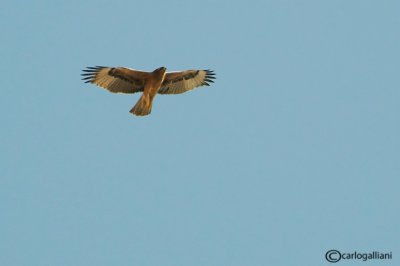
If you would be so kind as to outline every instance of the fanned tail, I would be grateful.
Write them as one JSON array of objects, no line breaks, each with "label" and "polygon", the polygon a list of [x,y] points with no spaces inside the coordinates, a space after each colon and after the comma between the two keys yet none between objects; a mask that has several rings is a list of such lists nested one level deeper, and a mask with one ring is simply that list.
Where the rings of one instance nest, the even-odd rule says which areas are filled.
[{"label": "fanned tail", "polygon": [[130,113],[131,113],[138,116],[145,116],[150,114],[151,113],[152,103],[149,98],[148,96],[142,95],[141,97],[135,105],[130,111]]}]

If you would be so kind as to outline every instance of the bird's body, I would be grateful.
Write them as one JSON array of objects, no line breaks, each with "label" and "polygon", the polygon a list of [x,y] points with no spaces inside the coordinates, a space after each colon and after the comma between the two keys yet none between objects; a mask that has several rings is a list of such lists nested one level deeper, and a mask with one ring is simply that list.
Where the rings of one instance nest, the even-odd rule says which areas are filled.
[{"label": "bird's body", "polygon": [[166,68],[162,67],[153,71],[147,79],[145,83],[144,89],[143,93],[141,97],[134,107],[129,111],[132,113],[141,116],[150,114],[153,100],[160,88],[165,76]]},{"label": "bird's body", "polygon": [[136,104],[130,111],[133,114],[140,116],[148,115],[151,111],[153,101],[156,94],[179,94],[193,89],[196,87],[204,85],[208,86],[215,78],[213,71],[207,70],[190,70],[175,72],[166,72],[166,67],[161,67],[151,72],[147,72],[121,67],[112,68],[108,67],[89,67],[83,71],[84,80],[106,89],[115,93],[127,93],[144,92]]}]

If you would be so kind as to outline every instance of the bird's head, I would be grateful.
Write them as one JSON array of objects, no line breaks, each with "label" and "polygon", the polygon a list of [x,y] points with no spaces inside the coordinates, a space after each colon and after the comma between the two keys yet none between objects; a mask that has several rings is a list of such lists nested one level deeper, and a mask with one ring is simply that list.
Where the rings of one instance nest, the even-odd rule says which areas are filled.
[{"label": "bird's head", "polygon": [[159,67],[161,68],[157,68],[156,71],[155,69],[153,73],[158,74],[164,75],[164,74],[166,71],[166,67]]}]

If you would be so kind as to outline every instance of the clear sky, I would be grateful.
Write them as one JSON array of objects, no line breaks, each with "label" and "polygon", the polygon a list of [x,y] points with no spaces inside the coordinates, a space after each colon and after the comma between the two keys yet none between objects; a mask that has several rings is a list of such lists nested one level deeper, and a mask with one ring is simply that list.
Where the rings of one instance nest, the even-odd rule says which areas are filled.
[{"label": "clear sky", "polygon": [[[330,249],[345,251],[392,251],[394,259],[378,265],[399,265],[400,183],[400,50],[400,2],[354,0],[316,1],[160,1],[30,1],[4,0],[0,10],[1,35],[0,158],[0,264],[5,266],[64,265],[84,266],[91,265],[185,266],[326,265],[325,252]],[[135,117],[128,113],[140,95],[113,94],[80,80],[81,68],[94,65],[123,66],[150,71],[164,65],[171,71],[189,69],[214,69],[217,75],[215,84],[180,95],[157,95],[150,117]]]}]

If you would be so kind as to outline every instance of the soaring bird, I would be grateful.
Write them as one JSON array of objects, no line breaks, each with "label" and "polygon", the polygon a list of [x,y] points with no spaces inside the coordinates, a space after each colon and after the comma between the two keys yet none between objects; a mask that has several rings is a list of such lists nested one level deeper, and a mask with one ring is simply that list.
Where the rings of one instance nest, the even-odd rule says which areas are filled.
[{"label": "soaring bird", "polygon": [[91,83],[115,93],[129,93],[144,92],[136,104],[129,112],[135,115],[140,116],[150,115],[152,107],[152,103],[156,94],[178,94],[186,92],[200,86],[209,86],[209,83],[213,83],[215,78],[215,73],[211,70],[189,70],[173,72],[166,72],[166,67],[161,67],[156,69],[152,72],[141,71],[124,67],[111,67],[98,66],[94,67],[88,67],[83,70],[82,79],[87,83]]}]

